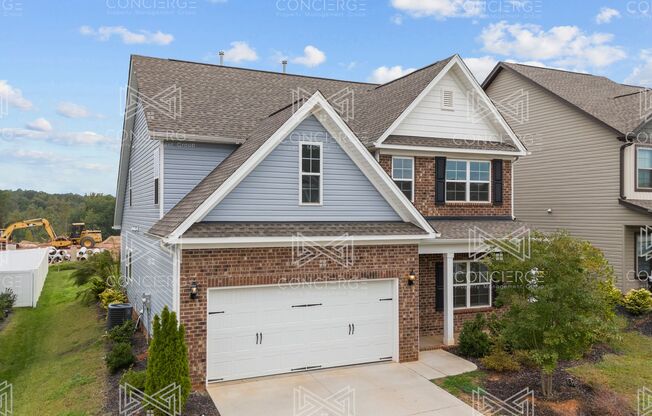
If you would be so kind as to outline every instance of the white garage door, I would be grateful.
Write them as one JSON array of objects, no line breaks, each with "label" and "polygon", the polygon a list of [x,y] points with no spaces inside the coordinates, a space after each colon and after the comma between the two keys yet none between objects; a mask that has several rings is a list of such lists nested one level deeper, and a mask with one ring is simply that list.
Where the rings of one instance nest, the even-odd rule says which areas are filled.
[{"label": "white garage door", "polygon": [[394,280],[323,283],[300,285],[266,286],[228,289],[214,289],[209,291],[207,337],[207,381],[222,381],[393,359],[395,353],[397,300],[394,294]]}]

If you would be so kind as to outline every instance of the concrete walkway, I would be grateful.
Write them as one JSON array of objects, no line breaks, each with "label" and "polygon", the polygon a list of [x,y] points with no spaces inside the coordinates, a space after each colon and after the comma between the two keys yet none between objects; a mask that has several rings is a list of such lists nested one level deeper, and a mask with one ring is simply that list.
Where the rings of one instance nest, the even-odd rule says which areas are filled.
[{"label": "concrete walkway", "polygon": [[474,364],[441,350],[421,352],[419,361],[411,363],[379,363],[283,375],[209,385],[208,391],[222,416],[417,416],[474,415],[472,408],[434,384],[429,379],[458,374],[477,369]]}]

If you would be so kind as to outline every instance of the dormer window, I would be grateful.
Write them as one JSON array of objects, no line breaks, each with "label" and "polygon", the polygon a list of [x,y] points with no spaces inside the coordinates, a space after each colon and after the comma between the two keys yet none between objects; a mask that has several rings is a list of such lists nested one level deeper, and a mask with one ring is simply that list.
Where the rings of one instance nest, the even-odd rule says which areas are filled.
[{"label": "dormer window", "polygon": [[320,205],[322,201],[322,187],[323,183],[322,178],[322,143],[300,143],[300,205]]},{"label": "dormer window", "polygon": [[441,108],[445,110],[453,110],[454,108],[454,94],[452,90],[447,89],[443,89],[441,92]]},{"label": "dormer window", "polygon": [[652,147],[637,147],[636,164],[636,183],[638,189],[652,190]]}]

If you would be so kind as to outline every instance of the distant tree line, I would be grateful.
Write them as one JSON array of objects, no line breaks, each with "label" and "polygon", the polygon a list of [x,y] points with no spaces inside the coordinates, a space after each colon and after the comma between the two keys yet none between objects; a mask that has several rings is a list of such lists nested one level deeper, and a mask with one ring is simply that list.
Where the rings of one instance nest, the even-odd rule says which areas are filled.
[{"label": "distant tree line", "polygon": [[[15,191],[9,190],[0,190],[0,228],[5,228],[10,224],[17,221],[36,218],[45,218],[50,221],[57,235],[69,235],[72,222],[85,222],[88,229],[98,229],[102,231],[103,238],[120,233],[112,229],[115,201],[115,197],[110,195],[93,193],[84,195],[70,193],[64,194],[51,194],[44,192],[20,189]],[[15,234],[14,241],[28,240],[33,241],[47,241],[47,235],[41,227],[33,229],[21,230]]]}]

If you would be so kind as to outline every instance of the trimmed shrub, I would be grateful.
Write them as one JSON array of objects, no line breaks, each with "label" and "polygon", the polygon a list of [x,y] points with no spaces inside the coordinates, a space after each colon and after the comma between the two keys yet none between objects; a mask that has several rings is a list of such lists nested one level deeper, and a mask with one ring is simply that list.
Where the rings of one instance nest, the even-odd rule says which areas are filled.
[{"label": "trimmed shrub", "polygon": [[185,341],[185,330],[183,325],[178,325],[176,314],[165,307],[160,316],[155,315],[153,325],[153,337],[148,350],[148,360],[145,393],[152,395],[174,383],[181,386],[181,406],[184,407],[190,393],[191,386],[189,372],[188,350]]},{"label": "trimmed shrub", "polygon": [[614,279],[610,278],[604,280],[600,280],[598,287],[604,292],[605,296],[611,305],[614,307],[621,304],[623,297],[623,293],[616,287],[614,283]]},{"label": "trimmed shrub", "polygon": [[129,367],[131,365],[135,362],[135,358],[133,354],[131,345],[128,343],[115,343],[112,348],[105,358],[106,363],[108,368],[111,373],[116,373],[118,370]]},{"label": "trimmed shrub", "polygon": [[16,301],[16,296],[12,289],[7,288],[4,292],[0,293],[0,311],[4,312],[5,311],[11,311]]},{"label": "trimmed shrub", "polygon": [[108,305],[118,303],[123,303],[127,302],[127,297],[125,293],[119,290],[111,288],[108,288],[102,292],[99,296],[101,305],[104,309],[108,309]]},{"label": "trimmed shrub", "polygon": [[115,327],[109,330],[108,334],[108,338],[115,343],[132,343],[132,339],[136,329],[136,323],[132,320],[127,320],[121,325]]},{"label": "trimmed shrub", "polygon": [[648,290],[644,288],[639,289],[632,289],[625,295],[622,301],[623,307],[630,313],[637,316],[649,313],[652,309],[652,293]]},{"label": "trimmed shrub", "polygon": [[121,378],[120,383],[121,385],[128,384],[133,387],[141,391],[144,391],[146,382],[146,370],[138,371],[132,370],[134,369],[130,369],[124,373]]},{"label": "trimmed shrub", "polygon": [[484,331],[486,325],[486,321],[482,315],[477,314],[474,320],[465,322],[459,337],[459,350],[462,355],[477,358],[486,356],[489,352],[491,347],[490,337]]},{"label": "trimmed shrub", "polygon": [[512,371],[517,371],[521,368],[520,363],[516,360],[514,356],[509,353],[499,346],[495,346],[491,351],[491,353],[485,357],[481,359],[482,364],[488,369],[499,372]]}]

